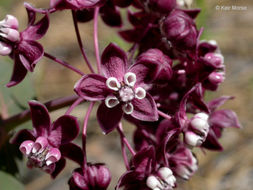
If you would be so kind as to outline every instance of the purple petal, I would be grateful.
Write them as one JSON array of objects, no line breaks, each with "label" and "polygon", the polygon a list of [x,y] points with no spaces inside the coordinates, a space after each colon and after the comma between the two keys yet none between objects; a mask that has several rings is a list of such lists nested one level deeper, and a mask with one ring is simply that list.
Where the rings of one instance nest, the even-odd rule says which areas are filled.
[{"label": "purple petal", "polygon": [[110,43],[105,49],[103,53],[101,58],[102,64],[102,70],[106,78],[113,77],[117,78],[119,81],[120,83],[123,79],[123,77],[126,72],[127,62],[127,56],[125,52],[116,45],[112,43]]},{"label": "purple petal", "polygon": [[216,109],[222,105],[228,100],[230,100],[234,98],[235,97],[229,96],[223,96],[219,98],[213,100],[208,103],[208,107],[211,113],[212,112],[216,110]]},{"label": "purple petal", "polygon": [[200,13],[201,9],[184,9],[183,12],[185,13],[193,19],[195,19],[198,15]]},{"label": "purple petal", "polygon": [[27,140],[30,140],[35,141],[36,138],[35,137],[32,132],[32,131],[26,129],[22,129],[24,130],[20,130],[17,134],[16,133],[13,139],[12,138],[10,142],[13,144],[17,144],[19,145],[23,142]]},{"label": "purple petal", "polygon": [[152,172],[146,170],[149,169],[151,170],[150,166],[154,166],[155,162],[155,150],[153,146],[148,146],[150,147],[146,147],[140,151],[134,156],[133,160],[133,164],[135,167],[135,171],[139,172],[145,174],[143,173]]},{"label": "purple petal", "polygon": [[210,124],[216,127],[224,128],[231,127],[241,128],[242,127],[239,121],[235,112],[231,110],[219,110],[212,113],[209,119]]},{"label": "purple petal", "polygon": [[61,158],[56,164],[55,170],[54,170],[52,174],[51,172],[51,176],[53,179],[57,177],[57,176],[64,168],[66,164],[66,160],[63,158]]},{"label": "purple petal", "polygon": [[158,119],[158,114],[156,105],[154,100],[151,95],[150,95],[147,93],[145,98],[140,100],[136,98],[132,100],[132,103],[134,107],[133,114],[132,112],[131,116],[139,120],[146,121],[157,121]]},{"label": "purple petal", "polygon": [[9,83],[5,86],[10,87],[14,86],[20,83],[25,77],[27,73],[27,70],[23,65],[18,55],[15,55],[14,64],[13,72],[11,78],[9,82]]},{"label": "purple petal", "polygon": [[[38,40],[42,38],[46,33],[48,29],[49,25],[49,18],[47,14],[42,18],[42,19],[35,24],[31,23],[33,25],[28,26],[21,34],[23,40]],[[31,19],[29,22],[33,21],[34,22],[32,19],[33,19],[34,19],[31,14],[32,14],[30,9],[30,12],[28,14],[29,19]]]},{"label": "purple petal", "polygon": [[62,156],[67,158],[71,160],[76,162],[77,163],[81,166],[82,166],[84,157],[82,149],[77,145],[72,143],[68,143],[68,144],[61,145],[60,148],[60,149]]},{"label": "purple petal", "polygon": [[[147,188],[145,183],[143,183],[145,179],[145,173],[140,173],[130,170],[131,171],[127,171],[121,176],[115,189],[118,190],[122,189],[127,190],[149,190],[151,189]],[[121,187],[124,186],[124,188]]]},{"label": "purple petal", "polygon": [[107,3],[103,6],[101,7],[100,12],[101,17],[106,24],[113,27],[119,27],[123,24],[122,23],[120,12],[118,8],[114,6],[112,2],[111,1],[107,1]]},{"label": "purple petal", "polygon": [[26,8],[27,13],[28,17],[28,26],[33,25],[35,21],[36,17],[36,12],[34,11],[34,7],[33,7],[28,3],[25,2],[24,5]]},{"label": "purple petal", "polygon": [[91,21],[93,19],[94,15],[94,9],[92,8],[90,9],[77,10],[76,13],[77,18],[78,22],[82,22],[82,23]]},{"label": "purple petal", "polygon": [[93,101],[104,100],[106,95],[109,93],[109,90],[107,86],[106,85],[106,78],[100,75],[94,74],[89,74],[84,76],[75,84],[74,91],[81,97],[86,100]]},{"label": "purple petal", "polygon": [[79,125],[76,117],[74,117],[69,115],[65,115],[59,118],[53,123],[50,134],[48,138],[49,141],[53,146],[58,147],[62,144],[66,144],[76,138],[79,132]]},{"label": "purple petal", "polygon": [[136,77],[136,81],[135,86],[142,86],[146,83],[149,83],[155,79],[155,78],[158,74],[158,69],[159,69],[158,65],[153,63],[149,62],[140,61],[133,65],[129,68],[128,72],[132,72],[135,73]]},{"label": "purple petal", "polygon": [[138,42],[142,34],[142,30],[143,32],[142,28],[138,29],[138,28],[136,29],[131,29],[127,30],[119,31],[119,35],[125,40],[128,42]]},{"label": "purple petal", "polygon": [[19,56],[19,57],[22,63],[27,70],[31,72],[33,71],[35,66],[39,60],[43,57],[44,53],[44,50],[42,46],[38,42],[34,41],[24,41],[24,40],[19,44],[18,48],[20,53]]},{"label": "purple petal", "polygon": [[47,109],[44,105],[37,101],[33,100],[31,101],[29,101],[29,103],[31,115],[33,126],[35,128],[37,137],[42,136],[47,136],[49,132],[50,124],[51,126],[50,117]]},{"label": "purple petal", "polygon": [[205,141],[205,142],[200,146],[206,148],[210,150],[218,151],[222,151],[223,149],[223,148],[219,142],[218,143],[218,138],[216,136],[213,131],[210,130],[208,135]]},{"label": "purple petal", "polygon": [[117,105],[117,106],[113,108],[109,108],[103,103],[101,103],[97,111],[97,119],[101,128],[105,134],[107,134],[112,131],[112,130],[118,126],[119,122],[120,122],[123,115],[123,113],[122,109],[120,105]]}]

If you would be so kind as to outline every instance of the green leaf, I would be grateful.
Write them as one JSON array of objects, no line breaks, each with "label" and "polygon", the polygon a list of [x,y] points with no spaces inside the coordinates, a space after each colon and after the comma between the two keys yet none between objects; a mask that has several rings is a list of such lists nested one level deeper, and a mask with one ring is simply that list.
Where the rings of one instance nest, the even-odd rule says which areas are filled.
[{"label": "green leaf", "polygon": [[0,172],[0,189],[5,190],[25,190],[24,185],[17,180],[15,178],[8,174],[1,171]]}]

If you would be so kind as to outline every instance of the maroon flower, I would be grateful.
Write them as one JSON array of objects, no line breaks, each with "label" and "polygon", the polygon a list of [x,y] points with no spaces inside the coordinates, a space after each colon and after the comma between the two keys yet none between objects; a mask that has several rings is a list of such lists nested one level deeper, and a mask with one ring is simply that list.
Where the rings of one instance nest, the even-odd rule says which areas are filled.
[{"label": "maroon flower", "polygon": [[5,20],[0,22],[0,55],[10,55],[11,58],[14,59],[14,67],[12,76],[10,82],[6,85],[9,87],[16,85],[22,81],[25,77],[28,71],[33,72],[35,66],[42,57],[44,53],[43,46],[36,41],[44,36],[49,26],[49,18],[47,14],[40,20],[35,24],[36,15],[36,11],[32,9],[32,7],[27,4],[25,4],[28,15],[28,26],[23,32],[18,32],[18,22],[16,18],[10,15],[6,16]]},{"label": "maroon flower", "polygon": [[[31,168],[36,167],[40,168],[50,174],[54,177],[62,170],[65,164],[65,160],[62,156],[66,156],[73,160],[81,163],[83,159],[79,159],[80,156],[78,156],[80,152],[76,146],[70,142],[75,139],[78,134],[79,130],[79,126],[76,118],[72,116],[66,115],[59,118],[53,123],[51,123],[48,111],[44,105],[36,101],[29,101],[30,109],[33,125],[34,130],[21,130],[12,141],[14,143],[20,144],[20,151],[28,157],[27,167]],[[71,149],[71,152],[63,149]],[[75,159],[71,154],[75,155]]]},{"label": "maroon flower", "polygon": [[110,44],[104,51],[102,57],[102,68],[104,76],[96,74],[89,74],[82,77],[75,85],[75,90],[77,94],[86,100],[93,101],[105,100],[99,107],[97,113],[97,117],[102,130],[106,133],[108,133],[114,129],[119,123],[124,113],[125,114],[130,115],[138,120],[147,121],[155,121],[158,119],[158,115],[156,105],[151,95],[145,90],[147,73],[150,73],[148,65],[137,63],[128,68],[127,67],[127,57],[124,51],[114,44]]},{"label": "maroon flower", "polygon": [[231,127],[240,128],[242,127],[237,117],[236,113],[231,110],[227,110],[225,109],[221,110],[217,110],[217,108],[224,104],[227,100],[233,99],[233,97],[229,96],[223,96],[221,97],[213,100],[208,103],[208,106],[210,110],[210,114],[209,117],[208,122],[210,126],[209,132],[207,136],[206,140],[202,145],[202,147],[206,148],[211,150],[222,151],[223,149],[218,140],[221,137],[223,129],[226,128]]},{"label": "maroon flower", "polygon": [[72,176],[69,181],[70,190],[106,190],[111,180],[111,175],[109,169],[103,164],[96,164],[86,163],[88,164],[84,167],[86,168],[81,168],[75,169],[73,173],[72,172]]},{"label": "maroon flower", "polygon": [[191,151],[191,150],[185,147],[184,144],[179,144],[176,149],[173,153],[167,155],[171,170],[178,176],[183,179],[188,180],[198,169],[198,162],[196,158],[192,152]]},{"label": "maroon flower", "polygon": [[133,157],[131,170],[127,171],[120,179],[116,188],[117,189],[119,189],[123,187],[124,190],[130,190],[134,189],[143,190],[151,190],[149,189],[155,190],[159,189],[160,190],[170,190],[174,188],[175,186],[176,179],[173,174],[170,168],[159,165],[156,160],[155,150],[153,146],[148,146],[150,147],[146,147],[140,151]]},{"label": "maroon flower", "polygon": [[166,38],[170,41],[175,48],[182,50],[194,48],[196,47],[198,33],[196,27],[196,26],[192,18],[182,10],[174,10],[162,21],[161,30],[161,31]]}]

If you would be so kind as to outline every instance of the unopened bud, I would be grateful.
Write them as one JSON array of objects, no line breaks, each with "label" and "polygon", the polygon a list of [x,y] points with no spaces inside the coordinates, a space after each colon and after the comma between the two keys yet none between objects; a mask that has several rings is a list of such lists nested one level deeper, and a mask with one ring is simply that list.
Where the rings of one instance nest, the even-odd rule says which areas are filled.
[{"label": "unopened bud", "polygon": [[224,74],[222,73],[216,72],[212,72],[208,77],[209,80],[212,84],[217,85],[221,83],[225,80]]},{"label": "unopened bud", "polygon": [[224,66],[224,59],[223,55],[216,53],[207,53],[204,57],[213,65],[219,68],[223,68]]}]

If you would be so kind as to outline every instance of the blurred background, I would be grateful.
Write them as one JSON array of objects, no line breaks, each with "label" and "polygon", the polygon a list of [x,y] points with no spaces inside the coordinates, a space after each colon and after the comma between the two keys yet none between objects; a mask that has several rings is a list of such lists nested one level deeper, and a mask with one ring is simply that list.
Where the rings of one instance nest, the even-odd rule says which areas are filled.
[{"label": "blurred background", "polygon": [[[202,39],[216,39],[225,58],[226,72],[226,80],[220,87],[217,93],[210,93],[208,98],[218,97],[222,95],[234,95],[236,99],[225,104],[224,108],[233,109],[237,114],[244,128],[240,130],[236,129],[226,129],[220,142],[224,147],[224,152],[196,152],[199,162],[199,171],[187,182],[180,182],[178,189],[185,190],[252,190],[253,180],[253,77],[253,0],[214,0],[210,1],[196,0],[191,6],[203,9],[197,21],[199,27],[204,25],[205,31]],[[10,116],[27,108],[27,101],[35,97],[42,102],[55,98],[72,95],[75,82],[79,79],[78,75],[45,58],[36,67],[35,72],[31,74],[19,85],[10,89],[4,87],[11,77],[12,63],[8,57],[0,57],[0,99],[6,102]],[[64,190],[68,189],[67,181],[72,171],[77,165],[71,161],[67,162],[67,166],[61,174],[54,181],[47,175],[35,169],[29,171],[25,166],[25,162],[11,156],[12,147],[4,147],[0,152],[0,164],[8,160],[9,166],[0,166],[0,190],[55,190],[59,189]],[[41,40],[46,52],[65,60],[85,73],[89,72],[82,58],[77,44],[71,15],[71,11],[61,11],[50,16],[50,27],[45,37]],[[113,189],[119,177],[125,170],[120,151],[120,140],[115,131],[104,137],[95,119],[95,110],[88,126],[87,152],[89,162],[106,162],[112,173],[113,179],[109,189]],[[11,14],[17,17],[20,23],[20,31],[26,27],[27,17],[25,9],[21,0],[0,0],[0,21],[4,18],[6,14]],[[101,52],[108,43],[112,41],[127,49],[130,45],[125,45],[116,34],[117,29],[112,29],[99,22],[99,43]],[[91,62],[95,63],[93,47],[92,28],[93,22],[79,25],[86,52]],[[240,11],[234,11],[216,10],[217,5],[222,6],[230,5],[246,6],[248,10]],[[73,114],[79,117],[81,123],[87,106],[83,104],[79,106],[74,110]],[[49,7],[49,0],[26,0],[37,7]],[[134,128],[126,123],[123,123],[128,139],[131,139],[131,135]],[[8,167],[12,169],[8,172],[15,173],[19,168],[19,172],[14,178],[2,171]],[[53,119],[64,113],[65,109],[51,113]],[[19,128],[31,127],[31,123],[27,122]],[[18,160],[17,169],[13,164],[12,160]],[[2,157],[7,151],[8,157]],[[78,144],[82,139],[77,139]]]}]

